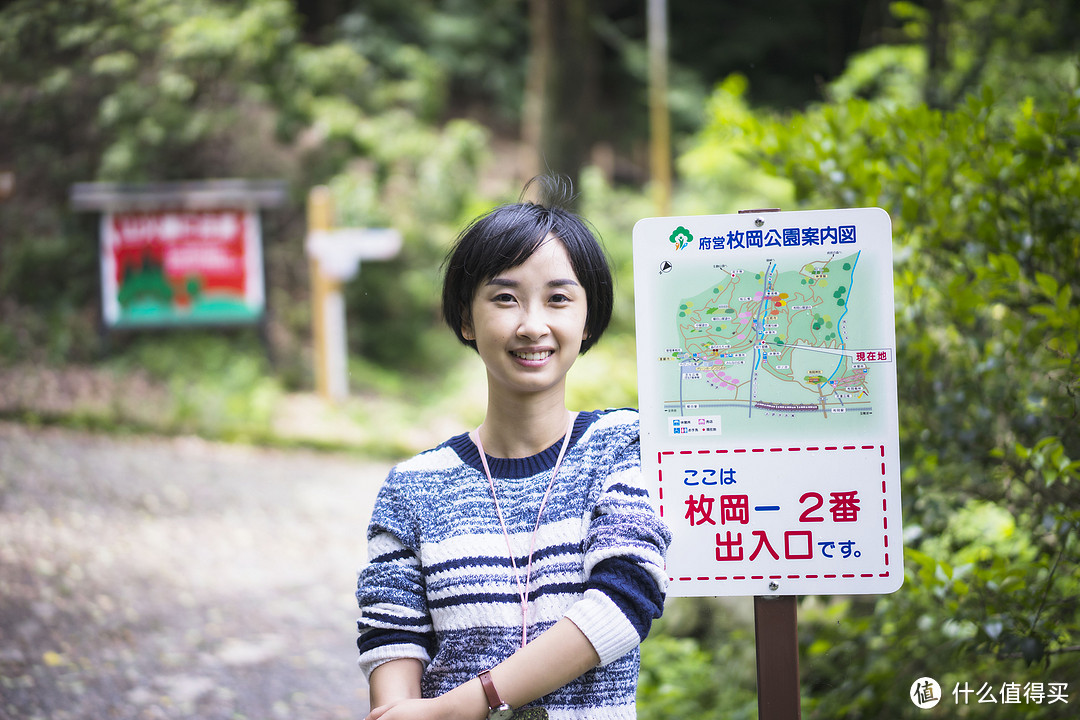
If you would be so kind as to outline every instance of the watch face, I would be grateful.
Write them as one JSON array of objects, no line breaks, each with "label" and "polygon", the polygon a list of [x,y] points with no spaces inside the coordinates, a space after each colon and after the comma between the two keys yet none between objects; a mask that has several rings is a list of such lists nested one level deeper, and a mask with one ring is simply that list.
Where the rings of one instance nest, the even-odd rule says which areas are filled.
[{"label": "watch face", "polygon": [[490,708],[488,716],[488,720],[510,720],[514,714],[512,708],[505,703],[496,708]]}]

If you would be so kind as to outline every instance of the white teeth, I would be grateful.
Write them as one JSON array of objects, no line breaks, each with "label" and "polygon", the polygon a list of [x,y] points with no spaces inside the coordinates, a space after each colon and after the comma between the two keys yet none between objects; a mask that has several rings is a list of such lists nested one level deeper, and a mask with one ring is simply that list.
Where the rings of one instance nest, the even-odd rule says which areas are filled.
[{"label": "white teeth", "polygon": [[551,354],[550,352],[515,352],[514,354],[521,359],[531,361],[536,361],[543,360]]}]

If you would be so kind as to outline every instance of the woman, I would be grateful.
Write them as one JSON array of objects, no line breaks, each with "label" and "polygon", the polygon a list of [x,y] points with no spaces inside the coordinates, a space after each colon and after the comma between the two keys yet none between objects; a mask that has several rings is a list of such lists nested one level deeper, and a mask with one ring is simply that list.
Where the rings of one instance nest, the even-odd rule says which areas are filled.
[{"label": "woman", "polygon": [[483,424],[393,468],[380,492],[368,532],[369,562],[358,579],[360,665],[369,678],[373,718],[633,718],[639,658],[637,647],[662,611],[666,581],[664,559],[670,535],[650,505],[641,481],[637,413],[630,409],[571,413],[565,405],[566,375],[575,360],[598,340],[609,323],[613,300],[611,272],[600,244],[578,216],[556,206],[522,203],[499,207],[468,226],[448,256],[443,291],[443,315],[460,340],[477,351],[487,370],[487,409]]}]

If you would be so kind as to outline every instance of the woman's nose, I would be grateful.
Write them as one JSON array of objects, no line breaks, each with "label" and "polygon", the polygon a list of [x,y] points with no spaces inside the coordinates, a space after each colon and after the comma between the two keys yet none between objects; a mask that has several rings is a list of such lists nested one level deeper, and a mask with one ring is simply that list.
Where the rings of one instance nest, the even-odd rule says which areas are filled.
[{"label": "woman's nose", "polygon": [[522,310],[522,315],[517,331],[519,336],[533,339],[537,339],[543,337],[548,334],[549,328],[546,317],[546,314],[542,308],[526,308]]}]

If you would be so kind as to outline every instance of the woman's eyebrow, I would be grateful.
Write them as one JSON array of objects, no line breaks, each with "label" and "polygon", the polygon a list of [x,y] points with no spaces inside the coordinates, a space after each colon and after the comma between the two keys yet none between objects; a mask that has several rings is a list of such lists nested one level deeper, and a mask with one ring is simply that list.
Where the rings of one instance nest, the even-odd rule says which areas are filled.
[{"label": "woman's eyebrow", "polygon": [[[519,281],[506,278],[496,277],[489,280],[484,284],[487,286],[494,286],[515,288],[520,286]],[[546,284],[547,287],[571,287],[580,285],[575,279],[569,278],[550,279]]]}]

